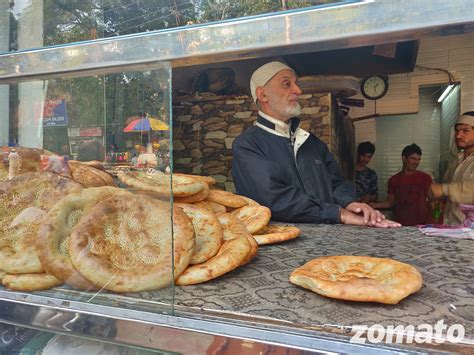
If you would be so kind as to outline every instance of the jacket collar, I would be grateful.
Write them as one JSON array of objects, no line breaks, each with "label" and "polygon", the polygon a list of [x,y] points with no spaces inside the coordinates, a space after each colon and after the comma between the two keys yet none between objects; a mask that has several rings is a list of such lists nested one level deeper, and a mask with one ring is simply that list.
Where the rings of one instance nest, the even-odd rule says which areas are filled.
[{"label": "jacket collar", "polygon": [[287,123],[276,119],[268,115],[261,111],[258,111],[259,115],[255,124],[263,128],[271,133],[289,138],[294,135],[299,125],[300,120],[296,117],[291,118]]}]

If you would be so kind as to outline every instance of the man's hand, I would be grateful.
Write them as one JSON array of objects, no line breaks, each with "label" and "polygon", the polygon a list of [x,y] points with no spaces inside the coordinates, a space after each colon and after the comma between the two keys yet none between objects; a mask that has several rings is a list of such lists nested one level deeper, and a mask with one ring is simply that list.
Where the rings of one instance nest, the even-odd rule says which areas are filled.
[{"label": "man's hand", "polygon": [[[340,219],[341,223],[349,225],[367,226],[368,224],[364,222],[364,219],[362,215],[351,212],[346,209],[341,208],[341,212]],[[397,228],[402,226],[398,223],[390,220],[384,219],[379,222],[377,222],[371,227],[382,228]]]},{"label": "man's hand", "polygon": [[432,183],[428,192],[428,197],[431,199],[438,199],[442,197],[443,195],[443,189],[442,184]]},{"label": "man's hand", "polygon": [[370,226],[374,226],[378,223],[381,223],[386,217],[379,211],[372,208],[372,207],[365,203],[355,202],[351,202],[353,203],[348,204],[345,209],[358,215],[362,215],[363,220],[364,224]]}]

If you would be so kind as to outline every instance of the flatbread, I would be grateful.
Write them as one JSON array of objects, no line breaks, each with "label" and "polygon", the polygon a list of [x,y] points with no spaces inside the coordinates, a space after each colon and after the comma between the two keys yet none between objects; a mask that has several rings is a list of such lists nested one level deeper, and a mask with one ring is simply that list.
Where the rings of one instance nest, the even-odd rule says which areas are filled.
[{"label": "flatbread", "polygon": [[248,205],[253,206],[260,206],[260,204],[254,200],[245,196],[239,195],[240,198],[244,199],[247,203]]},{"label": "flatbread", "polygon": [[171,204],[150,197],[135,195],[131,196],[119,195],[110,198],[91,208],[88,214],[82,217],[80,221],[72,230],[69,245],[69,253],[74,268],[90,281],[98,287],[117,292],[133,292],[157,290],[167,286],[173,282],[173,258],[174,260],[174,275],[178,276],[188,265],[192,255],[195,241],[192,223],[183,211],[175,206],[173,212],[173,237],[171,222]]},{"label": "flatbread", "polygon": [[327,297],[345,300],[371,302],[377,302],[387,304],[396,304],[409,295],[421,289],[422,285],[422,277],[420,273],[415,267],[392,259],[378,258],[363,256],[329,256],[315,259],[296,269],[290,276],[290,282]]},{"label": "flatbread", "polygon": [[[100,170],[105,170],[104,163],[104,162],[99,161],[95,160],[87,161],[80,161],[74,160],[74,162],[79,163],[93,167]],[[72,161],[73,160],[69,160],[68,163]]]},{"label": "flatbread", "polygon": [[59,286],[63,283],[51,275],[44,273],[39,273],[37,274],[30,274],[12,275],[8,274],[2,278],[2,282],[4,286],[11,290],[17,291],[30,292],[44,290]]},{"label": "flatbread", "polygon": [[261,229],[255,234],[253,236],[258,244],[261,245],[277,243],[293,239],[299,236],[301,232],[299,228],[293,226],[275,225],[268,225]]},{"label": "flatbread", "polygon": [[[151,170],[153,171],[118,171],[117,176],[121,181],[130,186],[141,190],[154,192],[162,196],[167,197],[171,196],[171,181],[170,176],[159,171]],[[206,183],[189,177],[181,176],[177,176],[172,179],[172,191],[174,196],[180,197],[192,195],[202,191],[207,184]]]},{"label": "flatbread", "polygon": [[187,196],[179,197],[178,196],[174,197],[174,202],[177,203],[185,203],[189,204],[201,201],[205,199],[208,195],[210,191],[209,185],[205,184],[203,189],[199,192],[195,194]]},{"label": "flatbread", "polygon": [[57,201],[67,194],[81,191],[83,186],[72,180],[50,172],[23,173],[22,174],[0,184],[0,269],[12,274],[23,273],[40,273],[45,271],[38,258],[35,248],[39,225],[41,224],[43,216]]},{"label": "flatbread", "polygon": [[177,173],[173,173],[172,176],[175,177],[188,177],[196,179],[204,182],[209,185],[213,185],[217,182],[216,181],[213,177],[209,176],[205,176],[189,174]]},{"label": "flatbread", "polygon": [[216,214],[220,224],[221,224],[223,231],[223,240],[229,240],[234,239],[238,237],[253,237],[248,231],[245,226],[243,222],[235,216],[229,213],[219,213]]},{"label": "flatbread", "polygon": [[257,234],[258,231],[262,229],[267,225],[271,218],[271,213],[270,209],[264,206],[245,206],[232,212],[231,213],[244,223],[249,233],[253,234]]},{"label": "flatbread", "polygon": [[54,276],[60,280],[75,288],[88,290],[94,288],[94,285],[74,269],[69,257],[69,247],[70,236],[72,229],[79,221],[82,216],[87,214],[90,209],[98,203],[111,197],[120,194],[127,196],[131,196],[132,194],[122,189],[111,187],[97,187],[93,188],[84,189],[81,193],[68,195],[57,203],[48,213],[38,233],[38,239],[36,243],[37,253],[41,262],[46,272]]},{"label": "flatbread", "polygon": [[203,201],[195,202],[194,204],[201,207],[205,208],[216,213],[225,213],[226,211],[226,207],[222,205],[210,201],[204,200]]},{"label": "flatbread", "polygon": [[4,284],[2,282],[3,279],[7,274],[5,271],[1,270],[0,271],[0,285]]},{"label": "flatbread", "polygon": [[244,237],[240,237],[224,242],[222,245],[217,255],[202,264],[194,265],[187,268],[176,281],[176,285],[190,285],[202,283],[213,279],[233,270],[242,265],[248,260],[248,255],[252,253],[252,245],[248,238]]},{"label": "flatbread", "polygon": [[192,265],[202,263],[216,255],[220,248],[223,242],[223,233],[222,228],[214,212],[208,210],[200,207],[189,204],[174,204],[184,211],[192,221],[195,233],[196,242],[193,254],[190,263]]},{"label": "flatbread", "polygon": [[84,162],[76,161],[72,160],[67,162],[70,170],[71,170],[72,178],[86,187],[114,186],[116,186],[111,175],[104,171],[94,167],[94,166]]},{"label": "flatbread", "polygon": [[243,265],[251,261],[257,254],[257,252],[259,248],[259,246],[255,239],[251,235],[246,237],[248,240],[251,246],[251,251],[248,253],[246,258],[242,261],[241,265]]},{"label": "flatbread", "polygon": [[247,205],[247,202],[238,195],[232,193],[227,191],[214,189],[212,189],[207,197],[208,201],[214,202],[227,207],[235,208],[239,208]]}]

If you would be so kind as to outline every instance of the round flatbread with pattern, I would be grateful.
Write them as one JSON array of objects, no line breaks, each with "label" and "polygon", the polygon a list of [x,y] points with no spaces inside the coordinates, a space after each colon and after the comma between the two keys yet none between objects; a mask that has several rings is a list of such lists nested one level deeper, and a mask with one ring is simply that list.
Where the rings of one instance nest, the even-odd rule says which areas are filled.
[{"label": "round flatbread with pattern", "polygon": [[106,172],[91,165],[87,163],[78,161],[71,160],[67,162],[72,175],[72,178],[86,187],[114,186],[116,186],[111,175]]},{"label": "round flatbread with pattern", "polygon": [[247,231],[246,227],[242,221],[235,216],[230,213],[216,213],[217,217],[223,229],[223,236],[224,240],[229,240],[234,239],[238,237],[249,237],[253,236]]},{"label": "round flatbread with pattern", "polygon": [[299,228],[293,226],[277,225],[267,225],[256,233],[253,236],[257,243],[260,245],[270,244],[277,243],[293,239],[298,237],[301,232]]},{"label": "round flatbread with pattern", "polygon": [[98,287],[117,292],[134,292],[158,290],[173,283],[173,260],[174,262],[174,275],[179,276],[188,265],[194,249],[195,239],[192,223],[185,213],[176,206],[173,211],[173,228],[171,228],[171,204],[150,197],[138,195],[129,196],[116,195],[92,207],[87,215],[83,216],[79,222],[72,230],[69,245],[69,253],[73,266],[86,278]]},{"label": "round flatbread with pattern", "polygon": [[[196,194],[204,189],[207,184],[204,182],[185,176],[178,176],[173,178],[171,182],[170,175],[165,174],[155,170],[148,171],[119,171],[116,176],[123,182],[129,186],[146,191],[151,191],[165,197],[171,196],[171,189],[174,196],[180,197],[192,195]],[[171,188],[171,184],[172,182],[172,190]]]},{"label": "round flatbread with pattern", "polygon": [[210,190],[209,186],[206,184],[204,184],[203,189],[199,192],[195,194],[187,196],[181,196],[183,197],[175,196],[174,198],[174,202],[177,203],[184,203],[189,204],[201,201],[205,199],[209,194]]},{"label": "round flatbread with pattern", "polygon": [[192,221],[195,233],[196,242],[193,254],[190,263],[192,265],[202,263],[216,255],[220,248],[223,242],[223,233],[222,228],[214,212],[208,210],[191,204],[174,204],[184,211]]},{"label": "round flatbread with pattern", "polygon": [[2,278],[2,282],[4,286],[11,290],[17,291],[30,292],[44,290],[59,286],[63,283],[53,276],[45,273],[37,273],[35,274],[28,274],[12,275],[8,274]]},{"label": "round flatbread with pattern", "polygon": [[177,173],[173,173],[172,176],[175,177],[187,177],[194,178],[194,179],[202,181],[209,185],[213,185],[217,182],[216,181],[213,177],[209,176],[205,176],[189,174]]},{"label": "round flatbread with pattern", "polygon": [[0,184],[0,269],[12,274],[25,273],[39,273],[44,271],[36,252],[36,244],[38,229],[42,222],[42,218],[52,207],[56,202],[66,195],[83,190],[82,185],[72,180],[50,172],[35,172],[22,174]]},{"label": "round flatbread with pattern", "polygon": [[226,207],[222,205],[212,202],[205,200],[201,201],[198,201],[193,204],[207,209],[216,213],[225,213],[226,211]]},{"label": "round flatbread with pattern", "polygon": [[224,242],[222,245],[217,255],[202,264],[194,265],[187,268],[176,281],[176,285],[190,285],[202,283],[218,277],[237,268],[250,260],[248,256],[253,252],[251,241],[245,237],[240,237]]},{"label": "round flatbread with pattern", "polygon": [[421,289],[422,285],[422,276],[416,268],[408,264],[391,259],[362,256],[328,256],[312,260],[293,271],[290,277],[290,282],[327,297],[351,301],[374,302],[389,304],[396,304],[409,295]]},{"label": "round flatbread with pattern", "polygon": [[36,246],[38,256],[46,272],[54,276],[60,280],[75,288],[88,290],[94,288],[94,285],[75,270],[70,260],[69,253],[69,247],[70,235],[72,230],[83,216],[87,214],[90,209],[97,204],[113,196],[118,195],[132,196],[132,193],[122,189],[111,187],[98,187],[85,189],[81,192],[76,194],[70,194],[58,202],[48,213],[39,231]]},{"label": "round flatbread with pattern", "polygon": [[227,191],[215,189],[212,189],[206,199],[209,201],[228,207],[233,208],[239,208],[247,205],[247,202],[238,195],[232,193]]},{"label": "round flatbread with pattern", "polygon": [[270,209],[264,206],[255,206],[245,206],[236,210],[231,212],[235,216],[244,223],[249,233],[254,234],[258,234],[257,232],[264,228],[267,225],[271,218],[271,213]]},{"label": "round flatbread with pattern", "polygon": [[248,205],[253,206],[260,206],[260,204],[254,200],[245,196],[239,195],[240,198],[244,199],[247,203]]}]

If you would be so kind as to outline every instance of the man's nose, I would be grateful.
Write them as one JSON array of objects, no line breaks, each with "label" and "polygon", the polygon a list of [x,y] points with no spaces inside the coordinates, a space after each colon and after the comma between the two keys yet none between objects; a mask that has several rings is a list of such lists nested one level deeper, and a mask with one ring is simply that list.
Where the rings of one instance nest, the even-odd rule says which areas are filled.
[{"label": "man's nose", "polygon": [[302,93],[302,91],[300,87],[295,83],[293,86],[293,90],[297,95],[301,95]]}]

